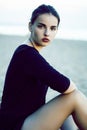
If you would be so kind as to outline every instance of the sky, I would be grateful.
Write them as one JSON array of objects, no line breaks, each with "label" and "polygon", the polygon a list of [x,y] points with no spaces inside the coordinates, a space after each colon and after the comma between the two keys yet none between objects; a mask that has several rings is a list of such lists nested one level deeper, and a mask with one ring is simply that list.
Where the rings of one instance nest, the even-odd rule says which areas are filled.
[{"label": "sky", "polygon": [[82,35],[84,32],[84,36],[87,37],[87,5],[87,0],[47,0],[30,0],[0,0],[0,26],[5,27],[5,25],[10,26],[26,26],[27,28],[28,22],[29,22],[32,11],[41,4],[43,4],[43,3],[52,5],[58,11],[60,15],[61,21],[59,29],[62,30],[64,30],[67,34],[67,32],[72,30],[73,35],[75,33],[73,32],[78,33],[78,31],[80,36],[82,31]]}]

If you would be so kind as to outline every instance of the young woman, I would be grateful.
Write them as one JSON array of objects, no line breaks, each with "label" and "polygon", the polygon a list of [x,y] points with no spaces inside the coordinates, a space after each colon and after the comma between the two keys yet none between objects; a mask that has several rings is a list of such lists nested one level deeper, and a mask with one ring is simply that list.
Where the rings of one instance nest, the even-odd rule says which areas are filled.
[{"label": "young woman", "polygon": [[[58,130],[62,125],[66,118],[70,115],[72,115],[75,122],[79,128],[81,130],[87,130],[87,98],[78,90],[73,82],[68,78],[56,70],[40,55],[39,51],[44,47],[50,44],[50,43],[54,38],[58,30],[58,26],[60,21],[59,15],[58,14],[52,6],[48,5],[42,5],[37,8],[37,10],[36,8],[32,14],[31,20],[29,24],[29,29],[31,33],[29,40],[26,44],[23,44],[18,47],[15,52],[12,58],[7,71],[4,87],[0,112],[0,130]],[[48,87],[51,87],[52,89],[57,91],[61,93],[61,94],[45,104],[45,98]]]}]

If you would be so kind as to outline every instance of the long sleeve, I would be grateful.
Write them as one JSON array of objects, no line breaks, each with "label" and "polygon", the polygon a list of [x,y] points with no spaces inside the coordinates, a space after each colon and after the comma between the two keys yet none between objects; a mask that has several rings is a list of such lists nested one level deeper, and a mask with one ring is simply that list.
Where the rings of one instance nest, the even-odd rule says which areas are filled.
[{"label": "long sleeve", "polygon": [[33,48],[26,45],[22,45],[18,47],[14,53],[11,60],[7,71],[5,80],[3,93],[1,107],[0,111],[0,115],[2,119],[1,127],[3,127],[3,129],[7,129],[11,128],[11,125],[14,125],[14,121],[16,124],[16,121],[21,120],[22,123],[24,119],[43,105],[45,104],[45,100],[46,94],[48,87],[49,86],[53,89],[62,93],[63,92],[69,87],[70,81],[68,78],[57,71],[41,56],[37,50]]},{"label": "long sleeve", "polygon": [[[62,93],[63,92],[68,89],[70,82],[70,80],[65,76],[54,69],[36,50],[32,48],[32,50],[31,48],[29,52],[29,48],[27,48],[25,52],[25,57],[24,55],[25,59],[25,62],[24,69],[26,73],[30,75],[30,74],[37,78],[37,77],[43,82],[49,86],[53,89]],[[30,68],[28,69],[25,68]]]}]

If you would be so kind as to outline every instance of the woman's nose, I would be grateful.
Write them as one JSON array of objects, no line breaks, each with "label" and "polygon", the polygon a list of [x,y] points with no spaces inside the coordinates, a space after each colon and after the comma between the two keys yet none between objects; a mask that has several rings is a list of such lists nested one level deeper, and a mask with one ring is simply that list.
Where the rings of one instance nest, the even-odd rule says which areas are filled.
[{"label": "woman's nose", "polygon": [[45,36],[49,36],[50,32],[50,30],[49,29],[45,29],[44,34]]}]

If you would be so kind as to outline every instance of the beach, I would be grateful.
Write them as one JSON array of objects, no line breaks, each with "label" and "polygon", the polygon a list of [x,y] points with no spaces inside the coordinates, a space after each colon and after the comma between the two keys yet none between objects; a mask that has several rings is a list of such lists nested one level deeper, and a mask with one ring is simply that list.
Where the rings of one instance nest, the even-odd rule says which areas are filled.
[{"label": "beach", "polygon": [[[73,80],[76,84],[79,89],[87,96],[87,41],[75,40],[59,39],[55,39],[50,45],[45,48],[40,52],[49,63],[60,72],[64,74]],[[8,35],[0,35],[0,100],[1,100],[3,89],[5,77],[6,71],[13,53],[16,48],[25,41],[28,37],[28,36]],[[48,100],[54,96],[56,96],[57,92],[54,91],[50,89],[49,88],[47,96],[47,100]]]}]

